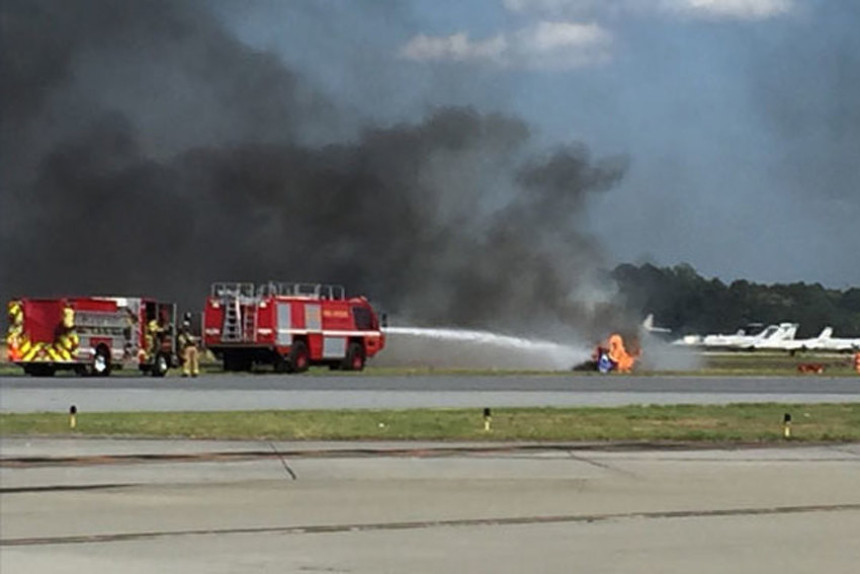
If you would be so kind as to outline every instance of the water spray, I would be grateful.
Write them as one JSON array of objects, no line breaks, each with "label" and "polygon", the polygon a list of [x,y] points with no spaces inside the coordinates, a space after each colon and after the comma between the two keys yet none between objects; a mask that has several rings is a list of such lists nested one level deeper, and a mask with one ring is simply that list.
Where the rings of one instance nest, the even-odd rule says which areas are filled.
[{"label": "water spray", "polygon": [[[466,366],[477,368],[521,368],[545,370],[567,370],[588,356],[589,351],[581,345],[563,343],[542,339],[508,335],[487,331],[452,328],[386,327],[384,331],[388,338],[386,354],[391,361],[391,355],[398,356],[394,362],[409,362],[419,359],[433,363],[461,362]],[[399,352],[395,348],[400,344]]]}]

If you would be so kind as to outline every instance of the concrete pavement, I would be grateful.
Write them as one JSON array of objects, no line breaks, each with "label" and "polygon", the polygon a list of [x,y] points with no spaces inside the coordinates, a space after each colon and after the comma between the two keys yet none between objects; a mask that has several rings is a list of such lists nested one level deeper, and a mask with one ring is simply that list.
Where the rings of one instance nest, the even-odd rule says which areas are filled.
[{"label": "concrete pavement", "polygon": [[[860,445],[718,450],[601,450],[579,445],[520,448],[520,444],[460,451],[450,444],[256,443],[4,439],[0,444],[4,464],[0,470],[0,571],[8,573],[104,571],[131,572],[437,572],[441,571],[518,572],[533,570],[545,572],[791,572],[796,571],[855,572],[860,553],[855,537],[860,528]],[[188,455],[189,462],[154,458],[132,461],[110,457],[159,454]],[[241,453],[261,453],[268,449],[289,455],[240,458]],[[56,463],[51,457],[81,457]],[[226,453],[238,458],[211,459]]]}]

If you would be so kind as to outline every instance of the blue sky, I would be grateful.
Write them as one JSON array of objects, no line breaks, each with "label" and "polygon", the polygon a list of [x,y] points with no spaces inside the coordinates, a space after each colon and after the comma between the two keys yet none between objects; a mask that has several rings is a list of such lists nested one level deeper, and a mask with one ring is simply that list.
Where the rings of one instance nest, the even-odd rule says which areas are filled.
[{"label": "blue sky", "polygon": [[543,146],[582,141],[597,157],[621,155],[630,159],[630,169],[617,189],[592,200],[588,229],[599,238],[608,261],[672,265],[687,261],[703,274],[728,281],[741,277],[764,282],[816,281],[838,288],[860,284],[860,33],[860,11],[853,2],[801,0],[635,0],[305,1],[260,0],[250,3],[226,3],[217,7],[221,19],[247,44],[274,52],[345,110],[357,126],[420,120],[433,106],[470,105],[484,112],[502,111],[525,119]]}]

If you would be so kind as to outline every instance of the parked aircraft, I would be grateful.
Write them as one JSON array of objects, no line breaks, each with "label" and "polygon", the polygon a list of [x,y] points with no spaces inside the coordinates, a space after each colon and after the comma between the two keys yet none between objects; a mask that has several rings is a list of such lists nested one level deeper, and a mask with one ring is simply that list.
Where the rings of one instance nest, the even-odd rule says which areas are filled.
[{"label": "parked aircraft", "polygon": [[749,348],[749,350],[785,350],[795,342],[795,336],[800,324],[796,323],[782,323],[778,326],[783,329],[772,336],[759,339],[754,342]]},{"label": "parked aircraft", "polygon": [[675,345],[695,347],[704,350],[753,350],[759,348],[767,348],[767,345],[773,344],[778,341],[793,341],[799,325],[795,323],[782,323],[778,325],[770,325],[759,331],[757,330],[758,324],[749,325],[747,329],[742,329],[734,334],[710,334],[703,337],[695,336],[687,336],[674,342]]},{"label": "parked aircraft", "polygon": [[848,352],[860,350],[860,338],[836,338],[832,337],[833,329],[828,326],[815,338],[785,341],[775,346],[777,349],[789,351],[792,355],[797,352],[811,351],[828,352]]}]

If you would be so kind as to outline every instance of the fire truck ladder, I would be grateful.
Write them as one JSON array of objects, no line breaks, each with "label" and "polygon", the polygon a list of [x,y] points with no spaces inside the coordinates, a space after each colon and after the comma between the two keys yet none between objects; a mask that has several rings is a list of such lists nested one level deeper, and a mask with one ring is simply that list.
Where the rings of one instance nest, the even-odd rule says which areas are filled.
[{"label": "fire truck ladder", "polygon": [[243,333],[241,328],[242,312],[241,300],[237,297],[230,297],[225,301],[224,322],[222,332],[222,340],[225,342],[241,342],[243,339]]},{"label": "fire truck ladder", "polygon": [[243,341],[256,341],[257,326],[258,308],[257,303],[245,306],[243,317]]},{"label": "fire truck ladder", "polygon": [[221,338],[222,342],[236,343],[252,341],[256,340],[257,316],[257,307],[259,299],[255,294],[254,284],[248,283],[217,283],[212,286],[212,296],[219,298],[224,310]]}]

